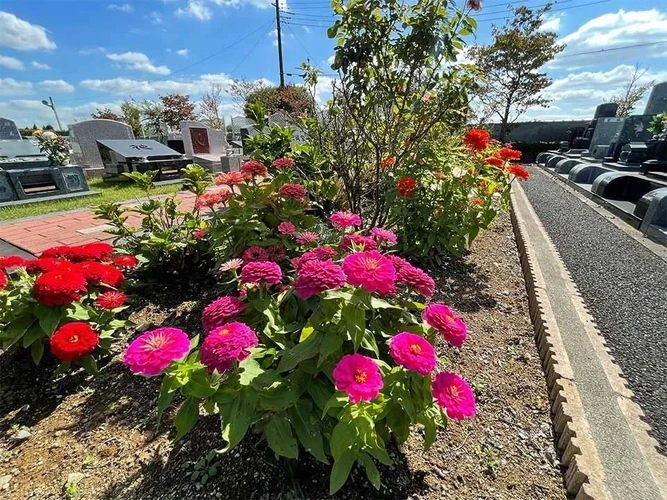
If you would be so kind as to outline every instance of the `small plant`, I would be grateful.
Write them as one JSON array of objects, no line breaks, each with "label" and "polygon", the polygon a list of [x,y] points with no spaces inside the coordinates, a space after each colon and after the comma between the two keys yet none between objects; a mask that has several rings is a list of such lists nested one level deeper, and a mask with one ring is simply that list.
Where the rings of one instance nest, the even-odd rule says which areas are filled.
[{"label": "small plant", "polygon": [[77,483],[73,482],[66,482],[63,488],[64,493],[66,500],[76,500],[80,498],[80,492]]},{"label": "small plant", "polygon": [[213,450],[196,462],[193,467],[193,471],[190,475],[190,480],[197,483],[204,485],[212,478],[218,475],[220,465],[217,460],[218,456],[218,451]]},{"label": "small plant", "polygon": [[56,166],[64,164],[69,160],[70,154],[70,150],[68,145],[62,137],[57,135],[53,132],[49,131],[43,132],[38,130],[33,133],[33,136],[37,138],[40,150],[45,153],[51,166]]},{"label": "small plant", "polygon": [[496,469],[501,463],[499,455],[496,449],[485,444],[484,445],[475,447],[475,452],[478,457],[481,469],[484,473],[489,475],[495,479],[496,475]]}]

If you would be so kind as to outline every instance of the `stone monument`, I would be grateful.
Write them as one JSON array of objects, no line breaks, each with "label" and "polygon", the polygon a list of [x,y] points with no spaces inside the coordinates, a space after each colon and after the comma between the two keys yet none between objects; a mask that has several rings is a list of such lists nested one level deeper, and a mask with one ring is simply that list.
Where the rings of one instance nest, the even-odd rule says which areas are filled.
[{"label": "stone monument", "polygon": [[72,124],[68,126],[72,143],[72,160],[74,164],[100,169],[104,168],[104,164],[98,150],[97,144],[97,140],[124,140],[134,139],[134,135],[131,127],[124,123],[112,120],[100,119],[94,119]]},{"label": "stone monument", "polygon": [[0,140],[22,140],[19,130],[15,122],[9,119],[4,118],[0,117]]},{"label": "stone monument", "polygon": [[209,127],[203,123],[196,121],[181,121],[180,124],[183,140],[183,144],[186,157],[191,158],[193,163],[197,163],[214,172],[221,172],[221,156],[227,156],[228,146],[223,124],[223,130],[216,130]]}]

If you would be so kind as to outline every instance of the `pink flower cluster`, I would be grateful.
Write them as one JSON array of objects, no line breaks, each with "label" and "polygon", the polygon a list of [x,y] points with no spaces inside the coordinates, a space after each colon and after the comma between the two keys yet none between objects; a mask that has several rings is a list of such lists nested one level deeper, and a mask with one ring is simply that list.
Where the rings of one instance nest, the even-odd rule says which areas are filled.
[{"label": "pink flower cluster", "polygon": [[449,307],[443,304],[432,304],[427,307],[423,314],[424,321],[430,326],[440,332],[448,343],[455,347],[460,348],[467,337],[467,328],[464,322],[453,313]]},{"label": "pink flower cluster", "polygon": [[365,251],[351,254],[344,259],[342,267],[347,277],[347,282],[354,286],[361,286],[371,293],[376,292],[387,294],[393,292],[396,278],[396,271],[390,259],[376,251]]},{"label": "pink flower cluster", "polygon": [[240,171],[246,178],[250,179],[256,177],[266,177],[268,174],[268,170],[264,164],[256,160],[249,160],[242,164]]},{"label": "pink flower cluster", "polygon": [[297,276],[295,287],[297,293],[303,300],[327,290],[335,289],[343,286],[346,282],[346,276],[341,268],[330,260],[307,260],[298,267]]},{"label": "pink flower cluster", "polygon": [[357,214],[350,212],[345,212],[339,211],[333,213],[330,218],[332,225],[336,228],[342,230],[362,225],[361,217]]},{"label": "pink flower cluster", "polygon": [[268,252],[262,247],[257,246],[253,246],[246,249],[242,254],[242,258],[245,263],[261,261],[268,261]]},{"label": "pink flower cluster", "polygon": [[476,412],[476,403],[473,391],[463,378],[457,374],[452,372],[444,372],[436,375],[432,388],[433,395],[439,406],[445,409],[448,417],[457,420],[461,420],[474,417]]},{"label": "pink flower cluster", "polygon": [[232,296],[221,296],[203,309],[202,316],[202,324],[205,332],[207,333],[220,326],[229,320],[236,317],[244,311],[246,305],[237,298]]},{"label": "pink flower cluster", "polygon": [[123,361],[133,373],[148,376],[154,376],[163,372],[171,362],[182,359],[190,350],[190,341],[186,333],[179,329],[167,327],[164,327],[145,332],[133,341],[126,350]]},{"label": "pink flower cluster", "polygon": [[428,298],[432,297],[435,291],[435,281],[426,272],[407,263],[404,264],[397,271],[397,283],[406,285]]},{"label": "pink flower cluster", "polygon": [[209,373],[216,371],[219,373],[223,373],[231,368],[234,362],[238,362],[242,361],[250,356],[249,349],[256,347],[259,342],[255,333],[250,327],[243,323],[239,322],[232,322],[220,326],[211,331],[204,341],[201,348],[201,362],[206,366]]},{"label": "pink flower cluster", "polygon": [[347,393],[352,403],[358,403],[361,401],[370,401],[376,398],[383,387],[383,382],[379,367],[374,360],[366,356],[359,354],[349,354],[344,356],[333,370],[333,375],[336,389]]},{"label": "pink flower cluster", "polygon": [[299,200],[304,200],[307,194],[306,188],[300,184],[289,184],[289,183],[281,186],[279,190],[279,195],[284,198],[289,198]]},{"label": "pink flower cluster", "polygon": [[296,233],[296,242],[301,245],[305,245],[317,242],[320,236],[316,233],[311,231],[304,231],[306,232]]},{"label": "pink flower cluster", "polygon": [[285,170],[294,167],[295,163],[293,159],[286,157],[275,159],[272,164],[276,169],[281,170]]},{"label": "pink flower cluster", "polygon": [[195,204],[195,209],[201,209],[205,207],[212,208],[216,205],[225,203],[233,196],[231,192],[226,190],[219,190],[205,193],[197,197]]},{"label": "pink flower cluster", "polygon": [[273,262],[265,261],[259,261],[246,264],[241,271],[241,284],[252,284],[259,285],[263,283],[270,284],[277,284],[281,282],[282,278],[282,272],[280,266]]},{"label": "pink flower cluster", "polygon": [[396,234],[391,231],[381,228],[376,227],[370,230],[370,234],[376,241],[380,243],[384,243],[388,245],[395,245],[397,242],[397,238]]}]

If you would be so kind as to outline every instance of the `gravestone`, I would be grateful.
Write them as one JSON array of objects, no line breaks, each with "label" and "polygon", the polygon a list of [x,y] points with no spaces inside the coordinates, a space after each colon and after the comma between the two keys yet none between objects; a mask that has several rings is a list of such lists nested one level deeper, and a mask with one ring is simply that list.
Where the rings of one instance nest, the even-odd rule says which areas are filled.
[{"label": "gravestone", "polygon": [[22,140],[19,130],[15,122],[9,119],[3,118],[0,117],[0,140]]},{"label": "gravestone", "polygon": [[604,158],[604,162],[609,163],[617,162],[623,147],[630,143],[644,143],[652,138],[652,133],[647,129],[650,125],[653,115],[633,115],[624,119],[616,134],[610,141],[610,146],[607,154]]},{"label": "gravestone", "polygon": [[644,111],[644,115],[656,115],[661,113],[667,111],[667,82],[662,82],[662,83],[655,85],[652,90],[648,100]]},{"label": "gravestone", "polygon": [[571,153],[579,152],[580,153],[589,148],[595,129],[600,118],[606,118],[615,117],[618,106],[616,103],[604,103],[596,107],[593,119],[588,125],[582,135],[571,140],[570,143],[570,147]]},{"label": "gravestone", "polygon": [[231,117],[231,124],[230,124],[232,140],[235,141],[241,141],[241,128],[251,126],[255,123],[252,119],[242,116]]},{"label": "gravestone", "polygon": [[134,139],[134,135],[131,127],[124,123],[112,120],[100,119],[94,119],[72,124],[68,126],[72,143],[72,159],[74,164],[92,167],[93,168],[103,168],[104,164],[100,155],[97,145],[97,140],[113,139],[122,140]]},{"label": "gravestone", "polygon": [[619,131],[623,124],[624,120],[623,118],[616,118],[608,117],[608,118],[599,118],[592,136],[588,150],[582,152],[581,156],[582,158],[602,160],[607,151],[609,144]]},{"label": "gravestone", "polygon": [[9,176],[8,172],[0,170],[0,204],[6,202],[14,201],[18,199],[18,195],[17,195]]},{"label": "gravestone", "polygon": [[[60,166],[56,167],[16,169],[1,173],[7,177],[15,194],[13,199],[2,199],[2,201],[26,200],[35,199],[47,196],[55,196],[90,191],[81,166]],[[4,181],[0,181],[1,186]]]},{"label": "gravestone", "polygon": [[38,146],[27,140],[0,140],[0,170],[32,168],[30,167],[45,167],[51,165],[46,155],[40,151]]},{"label": "gravestone", "polygon": [[227,154],[228,145],[226,138],[226,132],[224,130],[215,130],[198,121],[181,121],[180,126],[183,138],[183,144],[186,156],[195,162],[214,172],[219,172],[221,169],[220,157]]},{"label": "gravestone", "polygon": [[182,154],[154,140],[135,139],[133,140],[97,140],[99,152],[105,166],[105,177],[115,177],[120,175],[124,172],[130,172],[137,171],[143,173],[149,170],[159,171],[156,180],[165,180],[180,177],[180,170],[186,166],[187,161]]},{"label": "gravestone", "polygon": [[658,226],[663,233],[667,232],[667,188],[659,188],[651,191],[646,194],[638,201],[633,214],[642,220],[639,230],[645,233],[649,233],[650,226]]}]

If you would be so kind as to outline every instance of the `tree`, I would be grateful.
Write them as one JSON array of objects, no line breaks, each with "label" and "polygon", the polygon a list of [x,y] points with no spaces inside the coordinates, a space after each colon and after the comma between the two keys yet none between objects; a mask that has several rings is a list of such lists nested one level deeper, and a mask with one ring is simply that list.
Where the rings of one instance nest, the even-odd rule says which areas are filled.
[{"label": "tree", "polygon": [[639,85],[639,80],[648,72],[648,68],[644,69],[640,69],[639,62],[634,65],[634,72],[622,88],[621,93],[611,97],[610,101],[618,104],[616,117],[629,117],[637,102],[641,100],[645,92],[656,84],[654,80]]},{"label": "tree", "polygon": [[244,112],[247,117],[252,117],[251,105],[258,103],[263,107],[267,114],[282,113],[294,119],[304,116],[312,116],[314,111],[314,100],[305,87],[293,85],[287,85],[283,88],[277,87],[264,87],[249,94],[244,105]]},{"label": "tree", "polygon": [[143,137],[143,130],[141,124],[141,116],[140,109],[134,101],[125,100],[121,105],[121,111],[123,114],[122,120],[132,128],[134,136],[137,137]]},{"label": "tree", "polygon": [[114,112],[109,108],[98,108],[91,114],[91,118],[96,119],[105,119],[119,121],[124,121],[122,117],[118,114]]},{"label": "tree", "polygon": [[226,92],[231,96],[233,102],[240,107],[244,107],[250,95],[263,88],[267,87],[263,80],[252,81],[248,81],[244,79],[234,79]]},{"label": "tree", "polygon": [[159,96],[162,108],[162,122],[166,124],[169,128],[176,129],[181,121],[197,119],[197,114],[194,112],[196,104],[190,101],[189,96],[176,93],[172,93],[164,96]]},{"label": "tree", "polygon": [[536,106],[546,107],[550,101],[540,93],[552,84],[552,80],[539,70],[566,47],[556,44],[557,36],[555,32],[541,30],[544,20],[544,15],[552,8],[550,3],[543,8],[535,11],[523,6],[513,9],[513,17],[502,27],[493,26],[492,31],[494,42],[487,46],[476,45],[470,48],[470,56],[483,80],[480,90],[476,94],[477,99],[481,102],[487,114],[497,115],[501,122],[500,139],[505,140],[508,130],[508,124],[517,120],[528,108]]},{"label": "tree", "polygon": [[219,108],[222,102],[222,86],[218,84],[211,84],[211,88],[203,94],[201,102],[199,106],[200,108],[202,117],[207,121],[210,127],[219,130],[223,129],[223,121],[219,114]]},{"label": "tree", "polygon": [[148,100],[144,100],[136,104],[140,114],[141,122],[145,132],[148,135],[160,136],[161,138],[164,134],[163,129],[164,122],[163,121],[163,108],[160,102],[157,102]]}]

